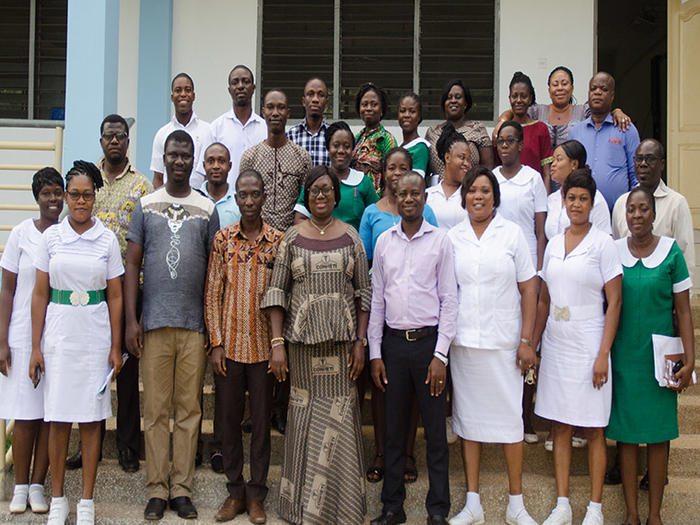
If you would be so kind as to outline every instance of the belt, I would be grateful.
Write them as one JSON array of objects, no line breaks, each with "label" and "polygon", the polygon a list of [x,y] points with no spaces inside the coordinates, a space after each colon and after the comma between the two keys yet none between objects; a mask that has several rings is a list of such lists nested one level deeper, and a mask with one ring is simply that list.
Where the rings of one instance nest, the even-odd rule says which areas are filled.
[{"label": "belt", "polygon": [[566,321],[564,322],[583,320],[599,317],[603,315],[603,308],[602,304],[575,306],[567,306],[561,307],[551,304],[549,315],[556,321]]},{"label": "belt", "polygon": [[51,288],[51,301],[58,304],[77,306],[94,305],[105,301],[105,290],[95,290],[82,292],[67,290],[60,290]]},{"label": "belt", "polygon": [[394,329],[387,326],[387,328],[390,334],[397,337],[403,338],[407,341],[411,342],[416,341],[430,335],[437,333],[438,327],[436,326],[429,326],[416,329],[402,330]]}]

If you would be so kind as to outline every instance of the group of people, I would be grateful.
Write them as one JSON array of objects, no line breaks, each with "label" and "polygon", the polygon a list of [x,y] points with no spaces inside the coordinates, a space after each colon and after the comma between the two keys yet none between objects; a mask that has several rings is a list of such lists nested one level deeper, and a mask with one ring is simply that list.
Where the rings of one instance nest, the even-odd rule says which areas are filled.
[{"label": "group of people", "polygon": [[[226,473],[228,496],[214,518],[226,522],[245,512],[252,523],[265,523],[272,424],[285,435],[277,511],[289,523],[364,523],[366,483],[382,481],[382,510],[372,525],[405,523],[405,485],[418,477],[413,453],[419,414],[424,428],[430,486],[425,502],[429,525],[447,524],[450,511],[448,433],[460,439],[467,488],[464,508],[448,520],[451,525],[483,524],[485,516],[478,492],[481,443],[503,443],[508,473],[507,524],[536,524],[525,508],[522,479],[524,441],[536,442],[531,413],[551,421],[557,500],[544,525],[570,525],[569,472],[573,431],[579,427],[588,442],[591,494],[583,524],[601,525],[607,437],[618,440],[627,525],[637,525],[637,445],[648,444],[649,524],[659,525],[669,441],[678,436],[677,393],[690,385],[695,359],[689,292],[694,258],[691,216],[685,199],[663,183],[664,151],[658,140],[640,139],[628,116],[612,107],[615,80],[603,71],[591,78],[587,105],[572,104],[573,73],[561,66],[549,76],[550,105],[537,105],[531,79],[518,71],[509,85],[512,110],[501,115],[491,138],[482,124],[468,119],[472,96],[462,80],[449,81],[440,100],[446,118],[420,138],[421,100],[414,92],[399,98],[400,142],[380,124],[388,111],[387,93],[372,83],[359,88],[355,106],[364,126],[356,135],[345,122],[324,121],[329,91],[321,78],[310,78],[303,91],[304,120],[287,130],[289,111],[286,93],[275,89],[264,94],[260,116],[253,111],[254,76],[247,66],[236,66],[227,77],[233,108],[209,125],[194,114],[194,80],[180,72],[171,83],[174,117],[153,138],[153,186],[128,160],[129,127],[120,115],[107,115],[99,129],[104,157],[96,164],[77,160],[64,178],[51,167],[35,173],[32,188],[41,212],[13,229],[3,254],[0,299],[0,417],[16,420],[13,442],[16,484],[10,512],[49,512],[48,523],[64,524],[70,510],[63,489],[71,423],[79,423],[83,482],[76,523],[95,523],[93,492],[101,449],[100,423],[112,415],[108,382],[116,376],[118,462],[127,473],[139,470],[139,366],[143,385],[147,520],[161,520],[168,506],[184,519],[199,516],[191,499],[195,465],[201,461],[200,434],[203,377],[208,360],[215,377],[214,438],[210,458],[212,469]],[[666,389],[655,379],[652,334],[677,337],[681,358]],[[359,410],[370,387],[375,453],[366,470]],[[243,428],[251,430],[249,479],[244,478]],[[46,505],[42,483],[51,468],[52,504]],[[173,414],[171,461],[169,418]]]}]

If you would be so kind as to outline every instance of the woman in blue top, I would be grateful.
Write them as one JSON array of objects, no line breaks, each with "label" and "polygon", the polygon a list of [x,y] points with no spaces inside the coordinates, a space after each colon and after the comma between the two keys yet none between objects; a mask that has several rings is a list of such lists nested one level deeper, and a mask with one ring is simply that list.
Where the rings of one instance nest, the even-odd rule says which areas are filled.
[{"label": "woman in blue top", "polygon": [[[409,151],[402,147],[395,147],[388,151],[383,162],[380,183],[382,198],[377,202],[368,206],[364,211],[360,224],[359,232],[371,265],[374,248],[380,235],[400,221],[398,212],[395,192],[398,181],[401,176],[412,170],[413,166],[412,157]],[[377,482],[383,479],[384,459],[385,418],[383,393],[370,381],[367,367],[358,382],[359,397],[363,400],[368,381],[372,386],[372,410],[376,453],[373,465],[367,471],[367,481]],[[407,458],[404,480],[410,483],[416,481],[417,473],[413,456],[413,448],[417,426],[418,408],[417,403],[414,399],[410,420],[406,454]],[[437,220],[431,208],[426,204],[423,214],[426,220],[433,226],[437,226]]]}]

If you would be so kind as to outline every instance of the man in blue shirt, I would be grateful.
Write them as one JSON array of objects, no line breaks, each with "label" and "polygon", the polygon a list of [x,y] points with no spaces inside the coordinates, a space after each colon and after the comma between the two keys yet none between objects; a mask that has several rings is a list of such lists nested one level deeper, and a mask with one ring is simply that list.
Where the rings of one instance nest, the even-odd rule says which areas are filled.
[{"label": "man in blue shirt", "polygon": [[611,211],[618,197],[637,185],[634,169],[634,155],[640,141],[636,127],[632,123],[627,131],[621,131],[614,125],[611,110],[615,92],[615,82],[613,77],[605,72],[597,72],[589,82],[588,104],[592,115],[574,127],[569,134],[569,140],[577,140],[584,145],[587,155],[587,163],[591,167],[593,179],[604,197]]},{"label": "man in blue shirt", "polygon": [[206,178],[199,191],[214,202],[219,216],[220,228],[224,228],[240,220],[241,216],[235,197],[235,192],[227,181],[227,175],[231,167],[231,163],[228,148],[221,143],[215,142],[207,147],[203,156],[203,161]]}]

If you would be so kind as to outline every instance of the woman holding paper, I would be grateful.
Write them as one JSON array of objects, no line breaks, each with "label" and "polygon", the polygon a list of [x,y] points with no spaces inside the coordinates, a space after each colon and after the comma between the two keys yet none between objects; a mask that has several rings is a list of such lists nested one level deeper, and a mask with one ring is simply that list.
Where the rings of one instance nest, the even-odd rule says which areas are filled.
[{"label": "woman holding paper", "polygon": [[100,448],[100,421],[112,416],[110,396],[99,393],[111,370],[115,376],[122,366],[121,345],[122,292],[121,279],[124,270],[116,236],[92,215],[95,193],[103,184],[101,173],[94,164],[77,160],[66,176],[65,202],[68,208],[68,216],[59,223],[46,229],[41,238],[34,260],[36,277],[31,306],[32,330],[32,349],[29,365],[29,374],[35,385],[41,380],[44,384],[44,420],[49,424],[49,460],[51,475],[52,495],[48,523],[64,524],[69,512],[69,505],[64,493],[65,461],[72,423],[79,423],[83,464],[82,498],[77,506],[77,525],[94,524],[93,494]]},{"label": "woman holding paper", "polygon": [[[639,186],[630,192],[626,204],[626,220],[631,235],[615,242],[624,271],[622,286],[623,301],[618,330],[612,350],[613,388],[611,415],[606,437],[619,442],[619,454],[626,509],[625,524],[637,525],[640,521],[637,504],[637,460],[639,444],[647,444],[647,457],[649,477],[649,514],[647,523],[651,525],[661,524],[660,512],[667,469],[668,441],[679,436],[677,413],[677,392],[687,387],[690,383],[695,361],[693,329],[689,297],[691,282],[683,254],[674,240],[668,237],[653,235],[652,230],[655,214],[655,199],[645,187]],[[679,383],[661,387],[655,375],[652,335],[674,336],[673,312],[675,308],[683,365],[673,378]]]}]

